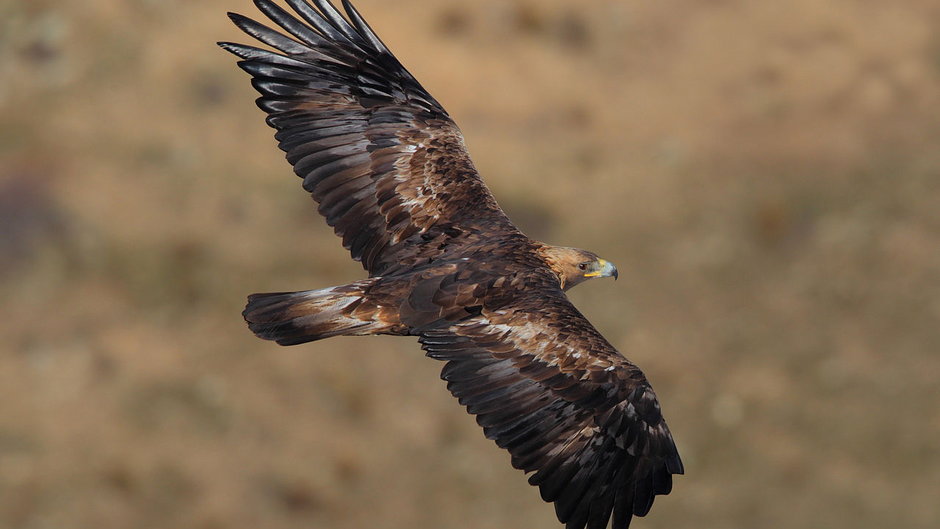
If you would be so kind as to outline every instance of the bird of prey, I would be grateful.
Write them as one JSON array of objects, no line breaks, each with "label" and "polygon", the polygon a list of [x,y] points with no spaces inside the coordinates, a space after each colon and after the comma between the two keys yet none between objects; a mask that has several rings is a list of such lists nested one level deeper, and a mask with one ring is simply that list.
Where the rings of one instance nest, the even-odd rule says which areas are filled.
[{"label": "bird of prey", "polygon": [[328,0],[286,0],[293,13],[269,0],[255,0],[255,4],[280,30],[230,12],[230,19],[243,31],[274,50],[222,41],[219,46],[241,58],[237,65],[250,74],[281,150],[354,260],[360,261],[369,277],[346,285],[315,290],[250,295],[243,315],[255,335],[288,346],[339,335],[415,335],[428,357],[446,362],[441,375],[449,390],[484,429],[485,436],[510,453],[512,466],[525,471],[546,502],[553,502],[558,519],[569,529],[588,529],[627,528],[633,516],[647,515],[655,496],[671,492],[673,474],[683,474],[683,466],[653,390],[641,370],[618,352],[567,299],[565,291],[591,278],[618,277],[614,265],[589,251],[545,244],[526,237],[499,207],[469,157],[460,131],[448,114],[392,54],[349,2],[344,0],[345,17]]}]

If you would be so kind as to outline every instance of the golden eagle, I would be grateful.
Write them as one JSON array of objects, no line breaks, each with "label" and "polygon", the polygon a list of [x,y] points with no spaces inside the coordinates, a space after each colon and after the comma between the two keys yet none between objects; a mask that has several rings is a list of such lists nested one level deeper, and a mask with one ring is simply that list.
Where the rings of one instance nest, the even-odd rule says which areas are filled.
[{"label": "golden eagle", "polygon": [[370,277],[347,285],[316,290],[251,295],[243,315],[254,334],[287,346],[339,335],[383,334],[416,336],[429,357],[446,362],[441,375],[450,391],[476,418],[487,437],[510,452],[512,466],[525,471],[546,502],[554,502],[558,519],[570,529],[605,528],[612,516],[614,529],[628,528],[633,515],[647,515],[655,496],[670,493],[673,474],[683,474],[683,466],[654,392],[641,370],[618,352],[569,301],[564,291],[590,278],[618,276],[613,264],[588,251],[549,245],[530,239],[514,226],[498,205],[471,162],[460,131],[444,109],[408,72],[346,0],[346,18],[327,0],[286,0],[294,14],[268,0],[254,0],[257,6],[281,31],[237,14],[228,15],[241,30],[277,51],[225,42],[219,45],[239,58],[261,96],[257,101],[294,170],[352,256],[361,263]]}]

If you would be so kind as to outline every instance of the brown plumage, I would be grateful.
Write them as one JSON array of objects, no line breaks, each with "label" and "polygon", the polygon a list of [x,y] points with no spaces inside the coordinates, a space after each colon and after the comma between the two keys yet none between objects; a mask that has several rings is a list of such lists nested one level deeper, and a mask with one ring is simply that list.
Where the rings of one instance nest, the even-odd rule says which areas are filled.
[{"label": "brown plumage", "polygon": [[589,278],[617,276],[613,265],[585,250],[552,246],[529,239],[510,222],[484,184],[468,156],[460,131],[437,101],[400,64],[346,0],[347,20],[326,0],[286,0],[294,15],[268,0],[254,2],[285,34],[237,14],[229,14],[239,28],[277,51],[230,43],[219,44],[242,59],[238,65],[252,75],[252,84],[262,94],[258,101],[297,175],[354,259],[360,261],[370,277],[352,284],[319,290],[251,295],[244,315],[253,333],[287,346],[339,335],[391,334],[417,336],[428,356],[445,361],[442,377],[451,391],[483,427],[485,435],[510,452],[513,466],[524,470],[569,529],[604,529],[612,516],[614,529],[628,528],[632,516],[647,514],[656,495],[670,493],[673,475],[684,470],[653,390],[641,371],[613,348],[568,300],[564,291]]}]

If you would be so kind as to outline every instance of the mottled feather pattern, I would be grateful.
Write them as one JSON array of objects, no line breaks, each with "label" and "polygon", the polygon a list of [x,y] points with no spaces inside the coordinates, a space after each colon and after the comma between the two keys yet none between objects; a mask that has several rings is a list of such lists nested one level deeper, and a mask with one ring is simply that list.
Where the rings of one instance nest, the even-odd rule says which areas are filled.
[{"label": "mottled feather pattern", "polygon": [[604,272],[616,278],[616,269],[590,252],[542,244],[525,236],[507,219],[471,162],[460,131],[441,106],[404,68],[346,0],[346,18],[326,0],[285,0],[293,13],[268,0],[254,0],[279,31],[240,15],[229,15],[239,28],[276,51],[225,42],[220,45],[241,58],[239,66],[249,73],[261,96],[257,101],[292,167],[354,259],[360,260],[371,278],[343,286],[309,291],[252,295],[243,315],[256,335],[287,346],[337,335],[386,334],[417,336],[428,356],[445,362],[441,375],[451,393],[476,419],[487,437],[509,452],[513,466],[527,473],[545,501],[554,503],[558,519],[570,529],[628,528],[634,515],[647,515],[655,497],[671,492],[673,474],[683,474],[683,466],[655,395],[644,374],[615,349],[567,299],[564,290]]},{"label": "mottled feather pattern", "polygon": [[274,340],[281,345],[295,345],[339,335],[397,334],[403,331],[395,310],[372,303],[368,293],[377,281],[372,278],[337,287],[299,292],[282,292],[250,295],[243,314],[253,332],[261,338]]},{"label": "mottled feather pattern", "polygon": [[238,65],[253,76],[252,84],[261,94],[257,105],[268,113],[267,123],[277,130],[276,139],[308,191],[319,204],[319,211],[340,237],[354,259],[360,260],[371,275],[386,275],[391,267],[412,266],[440,251],[419,236],[447,218],[449,222],[507,232],[516,231],[481,180],[467,153],[461,134],[444,110],[385,47],[349,5],[345,7],[356,25],[350,25],[326,2],[315,2],[319,11],[302,1],[287,2],[308,25],[268,0],[256,0],[258,7],[290,37],[241,15],[229,15],[238,27],[281,53],[230,43],[221,45],[244,59]]},{"label": "mottled feather pattern", "polygon": [[[532,473],[528,482],[539,487],[544,501],[555,502],[559,519],[573,528],[604,528],[613,512],[621,522],[613,527],[627,527],[630,515],[646,515],[656,494],[668,494],[672,485],[671,475],[684,471],[669,430],[663,420],[656,397],[641,371],[618,353],[560,293],[547,298],[542,291],[538,297],[523,294],[515,298],[511,308],[488,310],[484,298],[482,315],[449,326],[423,331],[420,340],[429,357],[447,361],[442,376],[449,389],[484,428],[485,435],[510,452],[513,466]],[[563,341],[551,339],[560,332],[568,337]]]}]

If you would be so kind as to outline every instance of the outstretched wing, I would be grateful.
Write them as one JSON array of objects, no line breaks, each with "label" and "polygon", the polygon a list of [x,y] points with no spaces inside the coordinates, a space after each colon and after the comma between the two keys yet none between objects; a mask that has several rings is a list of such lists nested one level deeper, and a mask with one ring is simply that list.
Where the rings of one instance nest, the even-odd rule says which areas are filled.
[{"label": "outstretched wing", "polygon": [[442,373],[448,387],[484,429],[485,435],[510,452],[513,466],[531,473],[528,483],[539,486],[543,500],[554,503],[559,520],[569,529],[604,529],[613,515],[613,529],[626,529],[633,515],[647,515],[655,496],[671,492],[673,474],[683,474],[683,466],[653,390],[640,370],[613,348],[561,293],[537,291],[498,310],[483,309],[479,317],[422,333],[420,340],[429,357],[447,361]]},{"label": "outstretched wing", "polygon": [[275,136],[304,186],[319,204],[319,211],[342,239],[343,244],[371,275],[381,275],[394,266],[409,267],[460,245],[465,233],[483,228],[491,233],[516,231],[484,184],[469,158],[461,133],[440,104],[409,73],[377,37],[347,0],[343,1],[348,21],[326,0],[286,0],[295,14],[290,13],[269,0],[254,0],[259,9],[284,31],[286,35],[238,14],[229,14],[236,26],[278,52],[232,43],[219,45],[243,59],[238,65],[253,76],[252,84],[262,95],[256,102],[268,114],[267,123],[278,131]]}]

